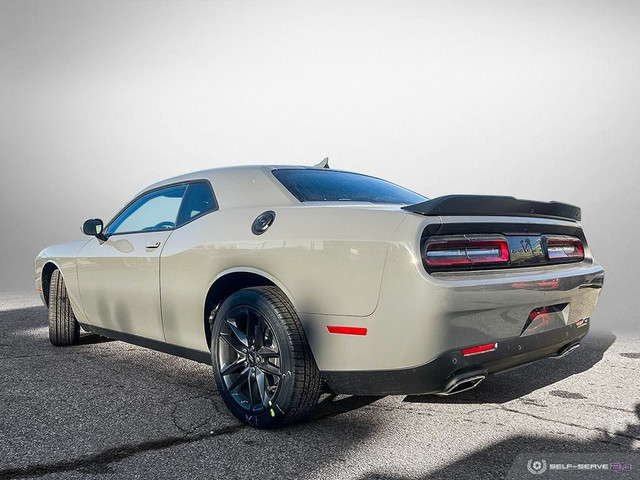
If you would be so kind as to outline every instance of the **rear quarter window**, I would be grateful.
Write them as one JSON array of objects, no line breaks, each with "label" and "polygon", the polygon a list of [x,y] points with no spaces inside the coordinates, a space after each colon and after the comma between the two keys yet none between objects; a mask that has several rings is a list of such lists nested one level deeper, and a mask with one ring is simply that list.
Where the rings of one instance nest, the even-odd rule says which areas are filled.
[{"label": "rear quarter window", "polygon": [[279,169],[272,172],[275,177],[301,202],[337,202],[346,201],[385,204],[412,204],[425,201],[427,198],[394,184],[381,179],[360,174],[326,169]]}]

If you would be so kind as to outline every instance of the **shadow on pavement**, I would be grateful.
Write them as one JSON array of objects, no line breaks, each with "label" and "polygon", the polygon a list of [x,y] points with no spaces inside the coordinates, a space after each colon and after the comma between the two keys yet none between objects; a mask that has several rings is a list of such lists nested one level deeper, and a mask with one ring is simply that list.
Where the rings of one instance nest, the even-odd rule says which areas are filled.
[{"label": "shadow on pavement", "polygon": [[[0,377],[3,414],[0,418],[0,430],[5,441],[0,441],[0,480],[11,478],[33,478],[45,475],[109,475],[118,468],[136,467],[144,456],[179,455],[180,449],[214,451],[214,455],[200,465],[189,459],[176,463],[161,461],[159,468],[185,468],[194,472],[227,461],[230,476],[251,477],[237,472],[254,464],[263,461],[264,450],[257,445],[271,444],[269,455],[272,460],[264,473],[272,479],[281,470],[283,478],[295,478],[300,468],[310,473],[327,465],[327,455],[308,456],[308,452],[323,448],[343,454],[356,448],[363,439],[375,434],[376,424],[348,413],[372,404],[381,397],[349,397],[324,395],[310,420],[275,431],[258,431],[238,422],[227,410],[216,389],[210,366],[83,332],[79,346],[58,348],[49,345],[46,308],[39,306],[0,312]],[[330,417],[348,414],[334,423]],[[120,461],[128,466],[116,467]]]},{"label": "shadow on pavement", "polygon": [[79,340],[78,345],[90,345],[115,341],[115,340],[105,337],[100,336],[92,333],[82,333]]},{"label": "shadow on pavement", "polygon": [[[211,464],[226,459],[231,463],[226,467],[231,476],[246,477],[244,467],[252,463],[246,456],[256,455],[261,462],[262,449],[246,446],[270,443],[269,464],[263,464],[265,477],[295,478],[302,470],[307,476],[347,456],[380,430],[381,410],[367,409],[364,415],[349,415],[383,398],[324,395],[311,418],[306,422],[273,432],[252,430],[237,422],[226,410],[212,380],[211,367],[93,335],[83,335],[81,345],[59,349],[48,344],[46,329],[47,320],[44,306],[0,312],[0,358],[4,363],[0,378],[3,384],[2,399],[6,406],[0,419],[0,429],[8,442],[0,442],[0,479],[83,472],[108,475],[118,462],[128,462],[126,468],[137,467],[142,455],[168,456],[158,468],[184,468],[210,472]],[[495,478],[506,473],[517,454],[530,451],[627,451],[640,434],[640,425],[634,424],[616,435],[601,434],[599,440],[588,442],[550,436],[514,436],[466,456],[424,478],[464,479]],[[586,339],[583,349],[560,361],[549,360],[489,378],[480,389],[449,398],[432,397],[406,397],[408,402],[502,403],[589,369],[599,361],[616,338],[610,333]],[[217,452],[200,465],[180,461],[174,465],[169,458],[180,458],[181,447],[192,451]],[[367,473],[362,478],[402,478],[381,468]],[[343,414],[337,422],[330,417]]]},{"label": "shadow on pavement", "polygon": [[[514,436],[495,443],[488,447],[468,454],[448,465],[426,475],[417,477],[424,480],[473,480],[485,478],[496,479],[504,479],[517,456],[530,453],[534,457],[539,453],[574,453],[579,454],[592,453],[596,454],[611,453],[611,462],[621,461],[622,454],[639,451],[633,443],[640,441],[640,402],[635,408],[638,423],[628,424],[626,430],[617,432],[614,436],[601,431],[600,437],[591,441],[572,440],[565,437],[550,436]],[[364,479],[375,479],[398,480],[410,478],[379,469],[371,471],[357,478]],[[545,476],[529,474],[523,466],[522,472],[516,478],[545,478]],[[613,474],[597,477],[638,478],[637,476],[625,476],[616,472],[606,472]],[[572,474],[552,476],[554,478],[573,478]],[[580,478],[579,472],[570,472],[576,474],[574,478]],[[632,465],[633,470],[640,466]]]},{"label": "shadow on pavement", "polygon": [[346,413],[368,406],[384,397],[382,396],[347,396],[338,400],[336,394],[329,394],[318,403],[310,417],[305,422],[311,422]]}]

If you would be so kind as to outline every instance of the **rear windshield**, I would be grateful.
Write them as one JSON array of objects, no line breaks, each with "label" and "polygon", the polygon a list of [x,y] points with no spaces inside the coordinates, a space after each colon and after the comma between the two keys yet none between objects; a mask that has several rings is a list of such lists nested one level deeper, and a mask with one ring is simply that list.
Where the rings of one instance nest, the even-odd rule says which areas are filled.
[{"label": "rear windshield", "polygon": [[423,202],[426,198],[411,191],[386,181],[373,177],[347,172],[324,169],[279,169],[273,171],[274,176],[301,202],[323,201],[330,202],[346,201],[385,204],[413,204]]}]

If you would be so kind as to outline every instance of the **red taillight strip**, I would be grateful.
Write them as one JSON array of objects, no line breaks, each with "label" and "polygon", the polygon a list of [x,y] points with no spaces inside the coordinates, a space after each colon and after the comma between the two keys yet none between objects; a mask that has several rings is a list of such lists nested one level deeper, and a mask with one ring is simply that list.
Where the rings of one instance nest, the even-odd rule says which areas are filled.
[{"label": "red taillight strip", "polygon": [[546,236],[545,241],[548,259],[551,261],[566,260],[580,260],[584,259],[584,247],[581,240],[577,237],[565,236]]},{"label": "red taillight strip", "polygon": [[497,343],[492,343],[488,344],[482,345],[462,349],[462,354],[465,356],[473,355],[477,354],[484,353],[496,350],[498,345]]},{"label": "red taillight strip", "polygon": [[471,236],[457,235],[450,237],[442,237],[428,241],[424,248],[424,261],[428,267],[435,267],[500,263],[509,263],[509,247],[506,238],[502,236]]},{"label": "red taillight strip", "polygon": [[336,326],[327,326],[329,333],[335,334],[358,335],[367,335],[367,328],[361,327]]}]

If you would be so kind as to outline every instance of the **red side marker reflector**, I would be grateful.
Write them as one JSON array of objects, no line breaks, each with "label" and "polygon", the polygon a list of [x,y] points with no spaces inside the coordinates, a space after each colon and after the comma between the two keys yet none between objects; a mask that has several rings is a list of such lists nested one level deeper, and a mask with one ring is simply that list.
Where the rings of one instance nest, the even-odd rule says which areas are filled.
[{"label": "red side marker reflector", "polygon": [[575,324],[576,327],[579,328],[584,326],[588,324],[589,320],[589,318],[585,318],[585,319],[578,320]]},{"label": "red side marker reflector", "polygon": [[497,349],[498,343],[493,343],[471,347],[462,350],[462,354],[465,356],[473,355],[481,353],[485,353]]},{"label": "red side marker reflector", "polygon": [[335,326],[327,326],[329,333],[337,334],[358,335],[367,335],[367,328],[361,327],[336,326]]},{"label": "red side marker reflector", "polygon": [[36,288],[36,289],[38,293],[42,293],[43,291],[43,289],[39,287]]}]

